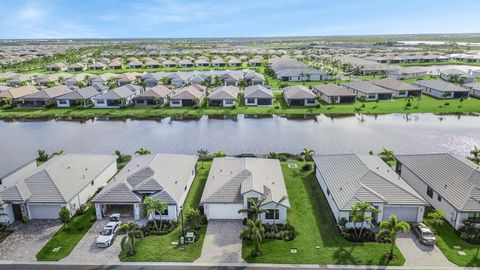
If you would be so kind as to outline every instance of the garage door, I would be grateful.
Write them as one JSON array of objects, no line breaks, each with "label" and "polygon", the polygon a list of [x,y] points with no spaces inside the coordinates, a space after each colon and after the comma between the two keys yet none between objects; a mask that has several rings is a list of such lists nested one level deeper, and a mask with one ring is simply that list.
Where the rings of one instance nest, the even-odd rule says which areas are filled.
[{"label": "garage door", "polygon": [[61,207],[60,205],[34,205],[30,204],[29,207],[30,212],[32,220],[33,219],[57,219],[59,218],[59,214]]},{"label": "garage door", "polygon": [[391,215],[396,215],[399,221],[413,222],[417,222],[417,219],[418,207],[384,207],[383,210],[383,220],[387,220],[389,219]]},{"label": "garage door", "polygon": [[245,218],[243,213],[239,214],[238,210],[243,208],[243,204],[205,204],[204,208],[208,219],[241,219]]}]

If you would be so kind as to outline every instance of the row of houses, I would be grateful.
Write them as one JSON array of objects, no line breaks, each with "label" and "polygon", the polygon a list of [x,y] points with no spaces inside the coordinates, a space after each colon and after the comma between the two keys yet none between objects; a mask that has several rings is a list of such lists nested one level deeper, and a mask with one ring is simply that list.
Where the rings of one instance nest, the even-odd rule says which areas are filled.
[{"label": "row of houses", "polygon": [[[24,219],[57,219],[61,206],[65,206],[73,213],[90,200],[94,203],[97,219],[101,219],[113,212],[138,220],[151,217],[142,216],[143,201],[147,197],[167,203],[168,207],[161,215],[162,220],[177,220],[196,174],[198,157],[189,155],[161,154],[136,155],[121,171],[117,172],[116,156],[104,155],[67,154],[57,156],[38,166],[33,160],[2,178],[0,184],[0,197],[4,204],[2,210],[8,214],[11,222]],[[395,214],[399,220],[410,222],[422,222],[425,212],[425,206],[430,205],[442,211],[447,221],[458,229],[466,219],[480,225],[480,185],[480,167],[464,157],[444,153],[430,154],[396,155],[396,168],[390,167],[377,156],[354,154],[318,155],[313,158],[315,176],[336,221],[340,223],[345,219],[347,228],[353,226],[351,215],[352,206],[361,201],[369,203],[379,211],[367,214],[372,218],[372,224],[364,223],[366,227],[375,226]],[[251,200],[265,199],[262,207],[265,211],[259,218],[266,223],[283,223],[287,221],[290,205],[282,171],[279,160],[272,159],[224,157],[214,158],[200,202],[207,219],[238,220],[248,218],[247,214],[239,210],[248,207]],[[154,216],[160,218],[160,212]]]},{"label": "row of houses", "polygon": [[328,73],[324,71],[319,69],[315,69],[302,62],[293,59],[287,56],[282,57],[272,58],[268,60],[268,70],[273,73],[276,78],[281,81],[317,81],[328,80],[332,78]]}]

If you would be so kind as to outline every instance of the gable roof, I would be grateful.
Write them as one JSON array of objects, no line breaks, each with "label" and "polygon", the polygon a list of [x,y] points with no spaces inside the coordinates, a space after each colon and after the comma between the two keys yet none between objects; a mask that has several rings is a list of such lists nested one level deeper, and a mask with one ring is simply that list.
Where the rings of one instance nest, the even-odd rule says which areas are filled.
[{"label": "gable roof", "polygon": [[95,202],[109,203],[120,202],[126,203],[137,202],[141,202],[142,198],[139,192],[147,192],[155,194],[159,192],[167,193],[160,198],[169,198],[169,202],[179,203],[181,198],[187,190],[186,189],[188,182],[193,175],[198,157],[191,155],[161,154],[152,154],[148,155],[137,155],[115,176],[115,180],[102,190],[93,200]]},{"label": "gable roof", "polygon": [[310,90],[305,86],[301,85],[293,85],[295,86],[284,87],[283,92],[284,96],[288,99],[311,99],[316,97],[316,95]]},{"label": "gable roof", "polygon": [[221,86],[219,87],[214,89],[209,95],[209,99],[216,100],[230,99],[234,99],[238,98],[239,88],[235,86]]},{"label": "gable roof", "polygon": [[426,203],[419,194],[415,191],[386,164],[377,156],[351,154],[342,154],[338,155],[319,155],[314,157],[314,162],[334,200],[340,210],[350,210],[353,205],[359,201],[364,201],[372,203],[383,203],[391,205],[422,205]]},{"label": "gable roof", "polygon": [[24,179],[20,179],[15,185],[1,192],[0,196],[4,201],[17,200],[40,203],[61,203],[68,202],[109,166],[116,161],[117,156],[111,155],[66,154],[54,157],[31,171]]},{"label": "gable roof", "polygon": [[89,87],[82,88],[75,91],[72,91],[63,95],[57,97],[56,99],[59,100],[74,100],[87,99],[91,98],[100,94],[96,87],[92,86],[87,86]]},{"label": "gable roof", "polygon": [[466,158],[445,153],[439,153],[436,154],[396,155],[397,160],[433,189],[458,210],[463,211],[480,211],[480,166],[475,164]]},{"label": "gable roof", "polygon": [[433,79],[429,80],[422,80],[416,81],[413,83],[421,87],[431,88],[432,89],[443,92],[466,92],[470,91],[466,89],[452,83],[446,82],[442,80],[438,80]]},{"label": "gable roof", "polygon": [[148,90],[141,93],[134,98],[146,97],[159,98],[164,98],[171,94],[173,90],[164,85],[158,85],[153,87]]},{"label": "gable roof", "polygon": [[327,96],[356,96],[353,92],[337,85],[333,84],[320,84],[314,87],[314,92],[321,93]]},{"label": "gable roof", "polygon": [[356,81],[354,82],[347,83],[341,84],[347,87],[356,90],[363,93],[384,93],[389,94],[393,93],[393,91],[379,86],[372,83],[368,81]]},{"label": "gable roof", "polygon": [[113,89],[104,93],[100,95],[96,96],[96,99],[102,99],[113,100],[122,98],[126,98],[135,95],[141,91],[142,87],[136,85],[128,84]]},{"label": "gable roof", "polygon": [[24,86],[16,88],[13,88],[0,92],[0,98],[4,98],[5,97],[11,99],[15,99],[23,97],[39,91],[35,86],[29,85],[28,86]]},{"label": "gable roof", "polygon": [[40,91],[35,92],[31,94],[24,96],[23,99],[50,99],[55,98],[61,95],[68,93],[72,91],[68,86],[64,85],[61,85],[53,87],[44,89]]},{"label": "gable roof", "polygon": [[247,98],[271,98],[273,97],[273,93],[271,89],[267,89],[267,88],[261,85],[253,85],[245,88],[244,93],[244,97]]},{"label": "gable roof", "polygon": [[191,85],[179,89],[179,91],[175,93],[171,96],[171,99],[188,99],[192,100],[196,98],[200,98],[203,96],[203,92],[201,91],[197,88]]},{"label": "gable roof", "polygon": [[[224,158],[214,158],[201,200],[201,204],[208,203],[243,203],[243,194],[252,191],[259,193],[266,197],[265,203],[274,202],[279,202],[283,196],[287,196],[287,193],[282,172],[279,161],[274,159],[250,158],[235,158],[228,157]],[[283,206],[290,207],[288,199],[282,202]]]},{"label": "gable roof", "polygon": [[378,86],[394,91],[403,91],[416,90],[420,91],[422,89],[418,87],[418,86],[406,83],[400,80],[389,78],[382,78],[384,79],[372,80],[370,82]]}]

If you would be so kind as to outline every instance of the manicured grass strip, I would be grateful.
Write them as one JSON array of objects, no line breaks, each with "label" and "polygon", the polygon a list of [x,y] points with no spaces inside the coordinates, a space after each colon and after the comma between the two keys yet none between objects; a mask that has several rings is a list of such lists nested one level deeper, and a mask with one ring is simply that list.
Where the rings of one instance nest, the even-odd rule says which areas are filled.
[{"label": "manicured grass strip", "polygon": [[[396,247],[395,252],[397,259],[387,262],[386,254],[389,249],[389,244],[371,243],[351,243],[342,238],[337,229],[329,206],[312,171],[305,172],[300,169],[303,163],[299,163],[299,169],[290,169],[285,162],[282,167],[291,207],[288,212],[288,221],[295,226],[298,235],[293,241],[271,240],[264,241],[261,247],[262,255],[258,257],[251,257],[250,253],[253,248],[251,241],[243,241],[243,257],[247,262],[256,263],[308,264],[355,264],[378,265],[403,265],[405,259]],[[290,253],[290,248],[297,248],[298,253],[294,254]]]},{"label": "manicured grass strip", "polygon": [[[72,218],[68,224],[68,230],[64,230],[64,226],[61,227],[40,251],[36,255],[37,260],[42,261],[57,261],[69,255],[70,253],[93,225],[92,218],[95,214],[93,205],[89,203],[89,207],[84,214]],[[59,252],[54,252],[53,249],[59,247],[60,247]],[[89,258],[84,258],[87,260]]]},{"label": "manicured grass strip", "polygon": [[[449,223],[445,221],[445,223],[437,228],[435,232],[437,242],[437,246],[447,258],[449,260],[459,266],[470,267],[480,267],[480,245],[471,244],[466,242],[460,238]],[[467,255],[463,256],[458,254],[458,251],[463,251]],[[454,246],[459,246],[462,248],[460,250],[454,249]]]},{"label": "manicured grass strip", "polygon": [[[171,245],[171,242],[179,242],[181,235],[181,223],[173,232],[166,235],[145,237],[143,241],[137,242],[137,252],[135,256],[127,257],[125,253],[121,252],[119,256],[120,260],[126,262],[192,262],[199,258],[201,254],[201,251],[206,231],[206,226],[202,226],[199,231],[199,239],[196,243],[184,245],[184,249],[179,249],[177,246]],[[204,162],[204,168],[201,168],[201,162],[199,162],[197,175],[191,187],[185,202],[185,207],[198,207],[208,175],[209,169],[210,171],[211,162]]]},{"label": "manicured grass strip", "polygon": [[280,93],[275,93],[274,107],[249,107],[240,105],[235,108],[223,108],[203,107],[198,109],[190,108],[134,108],[112,109],[96,109],[90,108],[86,109],[68,108],[32,109],[8,109],[0,110],[0,118],[5,119],[35,119],[63,117],[80,118],[78,119],[98,117],[119,118],[130,118],[143,119],[181,115],[191,116],[212,115],[262,114],[296,115],[315,114],[352,114],[356,113],[371,114],[412,113],[460,114],[480,113],[480,99],[474,98],[470,98],[462,102],[458,99],[452,100],[441,100],[429,96],[423,95],[421,99],[413,99],[410,107],[406,107],[406,100],[402,98],[389,101],[371,102],[348,104],[338,104],[334,105],[328,104],[312,107],[286,107]]},{"label": "manicured grass strip", "polygon": [[0,243],[4,241],[13,231],[11,230],[0,230]]}]

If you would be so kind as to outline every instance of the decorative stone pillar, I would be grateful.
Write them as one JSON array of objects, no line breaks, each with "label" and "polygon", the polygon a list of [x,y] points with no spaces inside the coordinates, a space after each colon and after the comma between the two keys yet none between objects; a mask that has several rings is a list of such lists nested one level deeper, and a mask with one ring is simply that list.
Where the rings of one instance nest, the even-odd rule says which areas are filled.
[{"label": "decorative stone pillar", "polygon": [[134,220],[140,220],[140,207],[139,203],[134,203],[133,208],[134,206]]}]

